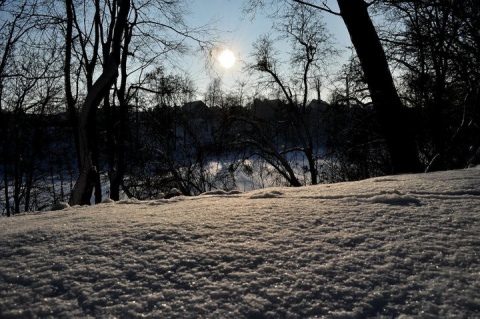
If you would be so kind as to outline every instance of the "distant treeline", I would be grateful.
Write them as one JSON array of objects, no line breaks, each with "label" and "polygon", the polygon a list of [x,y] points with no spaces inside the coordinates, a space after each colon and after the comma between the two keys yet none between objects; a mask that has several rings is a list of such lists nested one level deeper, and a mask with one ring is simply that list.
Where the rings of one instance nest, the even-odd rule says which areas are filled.
[{"label": "distant treeline", "polygon": [[[127,127],[126,162],[125,180],[122,187],[128,195],[143,199],[156,197],[160,193],[175,187],[185,194],[194,195],[216,188],[231,189],[236,187],[235,180],[215,180],[208,168],[212,162],[230,163],[226,170],[233,176],[236,170],[250,171],[254,175],[252,161],[262,160],[279,176],[281,185],[303,185],[311,183],[311,175],[298,176],[298,160],[308,152],[314,159],[317,182],[333,182],[365,178],[382,174],[381,165],[383,161],[382,141],[378,138],[371,108],[358,105],[331,105],[322,101],[313,100],[305,110],[292,109],[280,100],[262,100],[256,99],[246,107],[208,107],[203,101],[189,102],[180,107],[155,107],[148,109],[131,108]],[[15,212],[47,209],[56,201],[68,201],[71,189],[78,175],[78,168],[72,129],[69,123],[68,114],[63,112],[39,116],[37,114],[2,112],[1,117],[6,124],[1,133],[10,138],[0,146],[0,153],[2,160],[2,199],[8,197]],[[100,108],[97,115],[98,148],[101,155],[98,170],[108,174],[108,142],[104,134],[106,121],[113,120],[107,118]],[[304,145],[299,134],[299,123],[303,123],[314,138],[312,145]],[[311,167],[304,165],[301,170],[309,172]]]}]

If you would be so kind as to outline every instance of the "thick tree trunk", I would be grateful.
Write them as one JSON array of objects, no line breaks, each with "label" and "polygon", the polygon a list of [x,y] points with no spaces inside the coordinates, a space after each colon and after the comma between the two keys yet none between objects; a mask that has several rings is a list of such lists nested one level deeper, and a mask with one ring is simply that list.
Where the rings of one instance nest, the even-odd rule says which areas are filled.
[{"label": "thick tree trunk", "polygon": [[361,0],[337,0],[341,15],[347,28],[361,64],[367,83],[378,119],[382,129],[391,158],[392,166],[392,173],[405,173],[418,172],[422,170],[416,148],[415,137],[403,105],[397,93],[384,51],[374,26],[370,18],[365,1]]},{"label": "thick tree trunk", "polygon": [[132,35],[132,29],[135,24],[135,20],[130,26],[126,26],[125,31],[123,46],[122,58],[120,67],[121,73],[121,81],[117,93],[117,97],[119,102],[118,119],[116,127],[112,126],[111,125],[109,134],[111,138],[110,157],[111,159],[109,171],[110,185],[110,198],[116,201],[120,200],[120,188],[123,183],[125,168],[125,145],[127,128],[128,112],[127,91],[126,87],[127,71],[127,66],[128,50]]},{"label": "thick tree trunk", "polygon": [[109,91],[117,75],[118,65],[111,56],[101,75],[88,93],[82,108],[80,116],[79,134],[80,150],[80,160],[81,164],[80,171],[80,175],[72,191],[70,199],[70,205],[89,205],[94,187],[96,182],[97,168],[94,164],[94,155],[92,150],[96,137],[94,132],[96,117],[96,109],[100,101]]}]

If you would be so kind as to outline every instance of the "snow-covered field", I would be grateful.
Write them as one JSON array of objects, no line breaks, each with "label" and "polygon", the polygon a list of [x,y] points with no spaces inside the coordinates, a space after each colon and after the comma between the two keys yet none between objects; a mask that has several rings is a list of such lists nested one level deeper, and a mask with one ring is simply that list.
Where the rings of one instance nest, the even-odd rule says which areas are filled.
[{"label": "snow-covered field", "polygon": [[389,176],[356,182],[295,188],[272,188],[243,193],[211,193],[196,197],[177,197],[172,199],[143,202],[131,200],[88,207],[76,207],[54,212],[23,215],[0,219],[0,318],[61,317],[138,318],[480,318],[480,167],[464,170],[416,175]]}]

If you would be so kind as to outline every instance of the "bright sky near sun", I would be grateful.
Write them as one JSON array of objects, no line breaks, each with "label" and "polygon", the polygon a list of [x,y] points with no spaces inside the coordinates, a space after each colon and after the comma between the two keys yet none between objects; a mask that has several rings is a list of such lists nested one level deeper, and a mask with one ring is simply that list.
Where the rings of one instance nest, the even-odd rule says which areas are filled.
[{"label": "bright sky near sun", "polygon": [[[233,90],[235,83],[239,80],[247,80],[247,75],[241,70],[248,60],[252,50],[252,45],[259,36],[272,32],[272,25],[273,21],[265,16],[268,12],[257,12],[254,18],[245,15],[242,9],[246,1],[230,0],[192,0],[191,14],[188,18],[192,26],[203,25],[210,21],[215,21],[212,27],[219,31],[222,44],[213,54],[214,67],[209,71],[205,69],[205,58],[199,54],[198,61],[193,61],[190,70],[190,74],[197,84],[202,96],[205,88],[212,78],[217,76],[222,79],[223,89],[227,91]],[[334,34],[334,41],[342,48],[350,45],[348,33],[340,17],[329,14],[324,14],[324,19],[330,33]],[[345,50],[339,58],[339,65],[350,55],[349,50]],[[337,10],[336,1],[327,1],[333,10]]]},{"label": "bright sky near sun", "polygon": [[229,49],[223,49],[219,55],[218,60],[218,61],[223,68],[228,69],[232,68],[234,65],[236,61],[236,58],[233,52]]}]

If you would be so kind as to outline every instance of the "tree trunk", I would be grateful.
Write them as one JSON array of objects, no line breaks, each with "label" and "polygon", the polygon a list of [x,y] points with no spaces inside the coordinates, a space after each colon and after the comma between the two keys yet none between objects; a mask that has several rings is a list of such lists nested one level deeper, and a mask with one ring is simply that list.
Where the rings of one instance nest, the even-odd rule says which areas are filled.
[{"label": "tree trunk", "polygon": [[7,112],[3,112],[2,105],[2,95],[3,91],[2,80],[0,76],[0,130],[2,146],[3,154],[2,158],[3,178],[4,189],[5,205],[5,213],[8,218],[11,214],[10,202],[8,178],[9,174],[9,168],[8,170],[9,162],[10,145],[9,132],[9,128],[7,124],[9,120],[7,117],[9,116]]},{"label": "tree trunk", "polygon": [[69,201],[70,205],[89,205],[94,187],[97,182],[97,173],[98,167],[95,166],[95,160],[94,147],[97,137],[92,129],[96,124],[96,109],[102,100],[109,92],[118,74],[118,69],[120,62],[121,45],[123,34],[127,20],[130,7],[130,1],[123,1],[119,3],[120,8],[115,25],[114,34],[112,40],[112,49],[107,59],[102,73],[88,92],[80,114],[79,136],[80,146],[80,158],[81,162],[80,175],[74,187]]},{"label": "tree trunk", "polygon": [[422,170],[416,147],[414,134],[407,117],[406,111],[397,93],[384,51],[374,26],[370,18],[365,1],[361,0],[337,0],[341,15],[347,28],[361,64],[371,96],[372,101],[390,153],[392,166],[392,173],[407,173],[418,172]]},{"label": "tree trunk", "polygon": [[304,150],[304,152],[307,158],[307,160],[309,164],[309,169],[311,177],[311,184],[314,185],[318,184],[318,179],[317,177],[318,173],[316,167],[316,163],[313,155],[312,142],[311,140],[310,142]]},{"label": "tree trunk", "polygon": [[119,192],[120,186],[117,182],[115,165],[116,161],[115,151],[116,147],[116,136],[114,128],[117,124],[117,119],[114,115],[115,113],[111,104],[108,98],[105,98],[103,106],[105,117],[105,124],[107,136],[106,143],[107,156],[107,160],[109,168],[108,173],[110,184],[109,198],[115,200],[115,201],[119,200]]},{"label": "tree trunk", "polygon": [[[14,191],[13,196],[14,208],[14,214],[20,214],[20,207],[21,187],[22,181],[21,162],[23,161],[22,157],[21,152],[19,133],[20,128],[14,127],[13,135],[14,147],[16,150],[16,154],[14,154],[13,173],[13,177],[14,183],[13,187]],[[16,120],[18,121],[21,115],[18,115]]]},{"label": "tree trunk", "polygon": [[79,169],[81,169],[80,164],[80,152],[78,122],[78,118],[76,108],[76,101],[72,94],[71,75],[71,59],[72,55],[73,33],[73,5],[72,0],[65,0],[66,10],[66,15],[67,21],[66,25],[65,46],[65,54],[64,73],[65,89],[67,109],[68,118],[72,129],[75,146],[77,157],[77,164]]},{"label": "tree trunk", "polygon": [[125,168],[125,145],[127,128],[128,112],[128,106],[126,85],[127,73],[127,64],[128,50],[132,35],[132,31],[135,21],[129,25],[131,26],[126,26],[125,31],[122,56],[120,68],[121,72],[121,78],[120,85],[117,91],[117,96],[119,103],[119,114],[115,118],[118,122],[115,130],[115,126],[110,126],[110,132],[108,132],[111,144],[110,151],[111,153],[109,157],[111,159],[109,171],[110,187],[110,198],[116,201],[120,200],[120,188],[123,183]]}]

